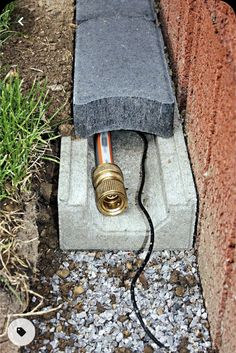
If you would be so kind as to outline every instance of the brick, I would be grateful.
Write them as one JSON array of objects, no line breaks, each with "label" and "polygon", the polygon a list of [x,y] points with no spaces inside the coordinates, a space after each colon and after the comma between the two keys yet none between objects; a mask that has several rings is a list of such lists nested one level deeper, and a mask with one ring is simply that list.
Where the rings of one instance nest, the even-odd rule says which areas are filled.
[{"label": "brick", "polygon": [[102,131],[123,129],[128,130],[137,130],[158,135],[162,137],[168,137],[173,136],[174,97],[164,55],[161,30],[152,23],[142,19],[128,18],[115,18],[111,19],[97,19],[84,22],[77,28],[76,43],[74,89],[74,120],[76,134],[82,137],[86,137]]},{"label": "brick", "polygon": [[77,0],[76,17],[77,23],[91,19],[94,19],[100,17],[112,17],[116,16],[129,17],[142,17],[146,19],[146,20],[155,21],[155,15],[153,1],[151,0],[90,0]]},{"label": "brick", "polygon": [[236,41],[236,17],[231,7],[222,1],[208,0],[194,0],[178,1],[161,0],[161,12],[175,72],[178,98],[186,112],[186,118],[185,122],[189,151],[199,196],[199,220],[197,230],[197,242],[199,254],[199,266],[203,289],[208,311],[212,337],[214,346],[218,348],[220,353],[232,353],[235,349],[235,335],[232,328],[235,324],[234,308],[235,304],[236,289],[230,283],[235,263],[234,251],[235,247],[235,175],[236,165],[235,152],[236,148],[235,135],[236,102],[235,97],[236,83],[235,79]]},{"label": "brick", "polygon": [[[229,288],[225,306],[224,314],[222,318],[221,333],[222,331],[222,353],[235,352],[236,352],[236,329],[235,331],[236,323],[236,295],[235,297],[236,289],[236,267],[234,266],[230,275],[230,283],[228,283],[228,288]],[[234,250],[234,264],[236,261],[236,250]]]}]

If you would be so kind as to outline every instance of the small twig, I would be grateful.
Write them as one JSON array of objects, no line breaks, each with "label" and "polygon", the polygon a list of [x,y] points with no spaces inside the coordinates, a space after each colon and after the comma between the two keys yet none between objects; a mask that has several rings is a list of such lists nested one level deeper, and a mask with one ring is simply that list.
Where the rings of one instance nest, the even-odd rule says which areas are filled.
[{"label": "small twig", "polygon": [[8,327],[9,327],[9,323],[12,318],[19,317],[25,317],[36,316],[40,316],[59,310],[63,305],[64,304],[60,304],[60,305],[54,308],[44,310],[40,311],[36,311],[34,312],[33,310],[29,312],[25,313],[21,313],[11,314],[7,315],[7,321],[4,330],[2,334],[0,334],[0,338],[4,337],[7,333]]},{"label": "small twig", "polygon": [[30,69],[37,72],[43,73],[44,72],[40,69],[36,69],[38,68],[31,67]]},{"label": "small twig", "polygon": [[61,304],[54,308],[44,310],[40,311],[32,311],[25,313],[19,314],[21,313],[17,314],[10,314],[10,318],[15,317],[24,317],[35,316],[39,316],[47,314],[58,310],[62,308],[63,304],[62,302]]},{"label": "small twig", "polygon": [[38,242],[38,237],[36,237],[34,238],[29,240],[25,240],[17,239],[16,242],[19,243],[27,244],[37,240]]}]

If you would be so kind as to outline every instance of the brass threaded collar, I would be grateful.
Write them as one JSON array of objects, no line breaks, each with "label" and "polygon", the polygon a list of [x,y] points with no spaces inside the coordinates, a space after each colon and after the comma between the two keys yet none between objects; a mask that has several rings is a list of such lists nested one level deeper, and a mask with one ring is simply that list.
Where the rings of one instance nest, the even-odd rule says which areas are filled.
[{"label": "brass threaded collar", "polygon": [[127,197],[126,192],[124,185],[124,180],[123,175],[121,169],[117,165],[110,163],[105,163],[97,166],[93,174],[93,185],[95,189],[96,198],[96,202],[98,210],[103,214],[109,216],[114,216],[120,214],[125,211],[128,205]]}]

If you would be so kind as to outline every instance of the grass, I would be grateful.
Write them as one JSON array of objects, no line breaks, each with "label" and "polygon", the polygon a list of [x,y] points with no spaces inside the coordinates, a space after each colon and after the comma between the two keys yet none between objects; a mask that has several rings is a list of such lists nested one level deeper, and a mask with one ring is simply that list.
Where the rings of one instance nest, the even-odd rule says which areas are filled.
[{"label": "grass", "polygon": [[[3,80],[0,80],[0,206],[6,204],[4,200],[9,201],[13,201],[14,207],[10,211],[0,207],[0,290],[3,288],[8,294],[13,296],[18,303],[20,308],[18,313],[10,314],[4,317],[5,321],[4,329],[0,334],[0,339],[6,335],[7,330],[10,320],[14,317],[19,317],[37,315],[43,315],[47,312],[57,311],[61,306],[47,310],[38,311],[43,304],[44,298],[30,289],[30,278],[33,273],[32,265],[29,258],[21,250],[23,245],[37,240],[37,234],[35,239],[22,240],[19,235],[25,228],[24,220],[25,208],[26,200],[24,191],[30,189],[33,174],[39,175],[39,167],[42,167],[42,159],[49,159],[55,162],[57,158],[47,156],[52,140],[59,137],[55,135],[52,122],[59,110],[54,113],[49,119],[47,113],[49,107],[48,92],[46,88],[46,81],[43,85],[35,81],[27,92],[23,88],[23,81],[15,71],[11,71]],[[31,311],[25,312],[29,305],[31,295],[38,299],[38,303]],[[30,192],[28,197],[32,198]]]},{"label": "grass", "polygon": [[[39,167],[42,167],[41,161],[45,158],[55,161],[55,158],[48,157],[46,153],[50,151],[50,144],[52,140],[57,138],[54,133],[52,122],[58,111],[49,118],[47,118],[47,111],[49,107],[48,93],[46,89],[46,81],[43,85],[35,81],[32,85],[30,90],[26,92],[23,88],[23,80],[21,80],[17,72],[12,71],[2,80],[0,80],[0,202],[6,199],[12,199],[16,207],[9,211],[0,208],[0,289],[3,289],[15,298],[20,306],[19,313],[11,313],[4,317],[5,323],[4,328],[0,334],[0,339],[6,335],[7,330],[10,320],[14,317],[25,317],[34,315],[43,315],[48,312],[52,312],[60,309],[61,305],[55,308],[38,311],[43,304],[44,298],[30,289],[30,278],[33,272],[32,265],[29,258],[24,255],[24,250],[20,251],[23,245],[37,240],[37,234],[35,239],[22,240],[19,235],[25,229],[24,220],[25,211],[24,206],[27,201],[22,191],[29,189],[31,184],[32,176],[35,172],[39,176]],[[31,295],[37,298],[37,303],[34,308],[30,311],[25,312],[29,305]]]},{"label": "grass", "polygon": [[[31,201],[27,200],[24,191],[31,189],[32,175],[39,175],[39,167],[42,167],[42,159],[49,159],[55,162],[56,158],[48,156],[51,141],[56,138],[52,122],[61,108],[48,119],[47,112],[49,107],[48,92],[46,88],[46,82],[42,84],[35,81],[27,92],[23,87],[23,81],[15,70],[11,70],[5,78],[0,79],[0,290],[3,289],[13,296],[20,304],[20,312],[7,315],[4,329],[0,334],[0,339],[5,336],[11,318],[20,316],[43,315],[47,312],[57,311],[61,306],[47,310],[37,311],[42,306],[44,298],[30,289],[30,277],[32,273],[32,265],[30,261],[21,249],[23,245],[37,240],[37,238],[24,241],[20,238],[20,232],[25,230],[24,218],[27,207],[24,206]],[[11,21],[14,8],[14,2],[5,7],[4,11],[0,15],[0,50],[3,43],[15,32],[11,31]],[[29,312],[24,312],[29,304],[30,295],[38,298],[38,304]],[[9,201],[14,203],[13,209],[7,209],[3,208]],[[29,193],[29,197],[36,198]],[[2,71],[0,77],[4,77]]]},{"label": "grass", "polygon": [[12,2],[5,7],[3,11],[0,15],[0,47],[9,37],[13,33],[10,29],[11,20],[12,16],[15,6],[14,2]]},{"label": "grass", "polygon": [[[30,190],[32,175],[35,174],[39,175],[39,167],[42,167],[42,159],[57,160],[53,157],[47,156],[52,140],[59,137],[55,135],[52,122],[58,111],[49,118],[47,116],[47,111],[49,107],[48,92],[46,88],[46,81],[43,85],[35,81],[27,92],[23,88],[23,81],[15,71],[11,71],[3,80],[0,80],[0,204],[5,205],[5,201],[13,201],[14,207],[10,211],[0,207],[0,290],[4,289],[8,294],[13,296],[18,303],[19,309],[18,313],[11,313],[4,317],[5,321],[4,329],[0,333],[0,339],[6,335],[7,330],[10,320],[14,317],[18,317],[36,315],[43,315],[47,312],[59,310],[60,306],[44,311],[37,311],[43,304],[44,298],[30,289],[30,278],[33,273],[32,265],[29,258],[25,256],[22,246],[37,240],[37,235],[32,239],[22,240],[19,233],[25,230],[24,220],[25,210],[25,204],[32,201],[35,198],[29,192],[29,200],[26,199],[25,190]],[[31,311],[25,312],[29,305],[31,295],[38,299],[38,303]]]},{"label": "grass", "polygon": [[47,158],[44,154],[48,151],[51,140],[58,136],[53,136],[53,131],[51,126],[51,122],[55,115],[48,119],[46,117],[46,113],[49,104],[47,97],[46,85],[41,85],[35,81],[29,91],[23,93],[22,86],[23,82],[19,77],[17,73],[10,73],[4,80],[0,81],[0,201],[15,194],[15,192],[29,189],[32,174],[37,170],[42,158]]},{"label": "grass", "polygon": [[[52,130],[50,125],[50,121],[45,118],[48,107],[46,84],[42,85],[38,83],[34,82],[29,92],[23,92],[22,87],[23,82],[16,72],[12,71],[7,75],[5,79],[0,79],[0,202],[7,197],[12,197],[16,191],[20,191],[29,188],[31,176],[37,167],[42,156],[44,156],[47,149],[52,138]],[[14,2],[8,4],[0,15],[0,47],[9,37],[14,32],[10,31],[12,15],[15,7]]]}]

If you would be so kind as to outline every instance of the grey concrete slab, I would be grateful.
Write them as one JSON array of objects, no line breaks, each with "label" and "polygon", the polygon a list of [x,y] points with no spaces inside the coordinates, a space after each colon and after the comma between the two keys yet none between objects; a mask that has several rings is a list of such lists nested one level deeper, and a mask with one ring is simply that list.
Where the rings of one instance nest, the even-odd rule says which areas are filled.
[{"label": "grey concrete slab", "polygon": [[112,17],[116,16],[131,17],[142,17],[146,19],[154,22],[156,18],[154,8],[153,0],[91,0],[77,0],[76,11],[76,16],[77,24],[87,20],[96,18],[101,17]]},{"label": "grey concrete slab", "polygon": [[84,22],[78,27],[76,35],[75,70],[74,81],[74,119],[76,134],[81,137],[86,137],[102,131],[113,130],[137,130],[165,137],[173,136],[174,97],[164,55],[162,34],[160,29],[153,22],[135,18],[113,18],[111,19],[97,19]]},{"label": "grey concrete slab", "polygon": [[[116,131],[112,135],[114,150],[114,160],[123,170],[129,205],[128,209],[124,214],[114,217],[107,217],[100,214],[96,207],[91,175],[95,164],[92,138],[72,140],[68,137],[62,137],[58,200],[59,214],[60,244],[62,249],[73,249],[129,250],[140,249],[147,238],[148,232],[148,227],[144,218],[136,203],[136,197],[140,179],[140,165],[143,148],[141,139],[135,132],[123,131]],[[181,125],[178,123],[173,137],[166,139],[149,135],[149,149],[146,164],[146,181],[143,196],[143,201],[153,220],[155,231],[155,249],[183,249],[192,247],[195,221],[196,205],[196,195],[186,148]]]}]

